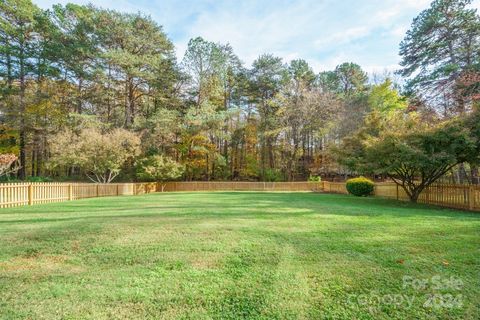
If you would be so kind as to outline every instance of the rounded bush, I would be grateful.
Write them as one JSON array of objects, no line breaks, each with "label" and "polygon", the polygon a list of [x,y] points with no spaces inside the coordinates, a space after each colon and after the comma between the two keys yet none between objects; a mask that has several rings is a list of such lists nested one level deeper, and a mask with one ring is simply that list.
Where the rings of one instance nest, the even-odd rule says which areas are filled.
[{"label": "rounded bush", "polygon": [[346,184],[346,188],[349,193],[353,195],[361,197],[362,196],[367,196],[372,194],[374,190],[374,182],[364,177],[357,177],[359,178],[355,178],[347,180]]}]

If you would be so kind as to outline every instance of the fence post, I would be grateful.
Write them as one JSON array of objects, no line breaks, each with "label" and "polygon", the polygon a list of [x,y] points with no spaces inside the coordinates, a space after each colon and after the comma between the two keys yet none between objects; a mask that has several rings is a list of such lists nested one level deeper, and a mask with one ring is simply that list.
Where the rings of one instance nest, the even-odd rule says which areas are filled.
[{"label": "fence post", "polygon": [[96,184],[96,197],[99,197],[99,184]]},{"label": "fence post", "polygon": [[399,186],[400,185],[396,184],[396,199],[399,200]]},{"label": "fence post", "polygon": [[120,184],[117,184],[116,187],[116,195],[119,196],[119,190]]},{"label": "fence post", "polygon": [[475,197],[474,188],[471,184],[469,187],[468,198],[469,210],[473,210],[475,205]]},{"label": "fence post", "polygon": [[29,205],[33,205],[33,184],[29,184],[28,187],[28,203]]},{"label": "fence post", "polygon": [[72,184],[69,184],[68,187],[68,199],[69,201],[73,200],[73,191]]}]

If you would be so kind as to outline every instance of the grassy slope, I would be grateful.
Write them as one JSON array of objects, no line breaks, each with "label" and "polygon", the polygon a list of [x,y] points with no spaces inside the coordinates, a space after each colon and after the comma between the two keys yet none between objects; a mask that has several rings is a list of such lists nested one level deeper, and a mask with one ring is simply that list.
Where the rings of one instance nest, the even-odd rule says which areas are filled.
[{"label": "grassy slope", "polygon": [[[73,202],[0,210],[0,318],[90,318],[95,319],[132,318],[223,318],[314,318],[401,319],[416,318],[477,319],[480,312],[480,215],[383,200],[302,193],[167,193],[141,196],[82,200]],[[446,279],[452,276],[462,278],[462,291],[402,288],[402,276],[429,278],[436,275]],[[364,305],[351,298],[350,294],[401,294],[415,297],[412,307],[370,302]],[[462,295],[463,307],[453,309],[424,307],[425,296],[432,293]]]}]

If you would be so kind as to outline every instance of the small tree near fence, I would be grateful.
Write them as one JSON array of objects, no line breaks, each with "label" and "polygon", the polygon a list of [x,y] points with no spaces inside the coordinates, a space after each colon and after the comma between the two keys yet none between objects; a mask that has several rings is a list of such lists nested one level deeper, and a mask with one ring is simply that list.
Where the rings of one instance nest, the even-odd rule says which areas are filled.
[{"label": "small tree near fence", "polygon": [[382,174],[386,175],[403,188],[413,203],[417,201],[422,191],[433,183],[459,163],[474,161],[478,154],[479,137],[472,129],[468,121],[456,119],[433,126],[427,126],[414,114],[408,114],[398,113],[396,116],[392,115],[388,118],[382,119],[372,113],[367,119],[365,127],[355,134],[345,139],[337,151],[338,160],[352,171],[364,174]]},{"label": "small tree near fence", "polygon": [[143,180],[160,182],[161,186],[161,190],[163,193],[165,186],[165,182],[175,180],[182,176],[184,172],[184,166],[178,163],[172,159],[168,157],[161,155],[155,155],[139,160],[136,165],[137,169],[137,177]]},{"label": "small tree near fence", "polygon": [[70,130],[64,130],[50,139],[50,147],[52,156],[49,163],[53,167],[62,167],[66,168],[75,167],[81,169],[91,181],[98,183],[110,183],[120,172],[122,167],[127,161],[132,159],[140,153],[140,140],[138,136],[133,133],[123,129],[115,129],[111,131],[104,132],[95,128],[88,128],[76,133]]}]

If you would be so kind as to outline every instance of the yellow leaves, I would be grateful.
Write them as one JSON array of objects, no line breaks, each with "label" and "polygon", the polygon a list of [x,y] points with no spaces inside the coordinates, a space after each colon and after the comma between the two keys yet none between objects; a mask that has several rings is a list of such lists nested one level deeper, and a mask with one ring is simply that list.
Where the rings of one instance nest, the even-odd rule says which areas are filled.
[{"label": "yellow leaves", "polygon": [[13,162],[17,161],[18,157],[14,154],[0,154],[0,166],[8,166],[12,164]]},{"label": "yellow leaves", "polygon": [[388,115],[389,113],[397,111],[405,111],[408,106],[406,98],[400,95],[398,91],[393,87],[391,80],[387,79],[384,83],[377,85],[373,86],[369,96],[368,101],[372,109]]},{"label": "yellow leaves", "polygon": [[99,175],[108,172],[118,172],[124,163],[128,160],[138,155],[140,151],[140,139],[135,133],[122,129],[117,129],[104,133],[96,128],[82,129],[78,135],[71,130],[67,129],[54,136],[50,140],[50,147],[52,155],[50,163],[53,166],[77,166],[83,169],[87,172],[91,172]]},{"label": "yellow leaves", "polygon": [[53,101],[49,100],[41,100],[40,102],[33,104],[27,105],[26,109],[26,113],[32,117],[37,118],[49,118],[49,121],[59,117],[65,117],[66,115],[63,110],[59,109],[57,105],[55,105]]},{"label": "yellow leaves", "polygon": [[251,150],[255,148],[258,142],[257,132],[258,130],[256,123],[248,122],[244,129],[244,137],[245,143],[247,146],[247,150]]}]

